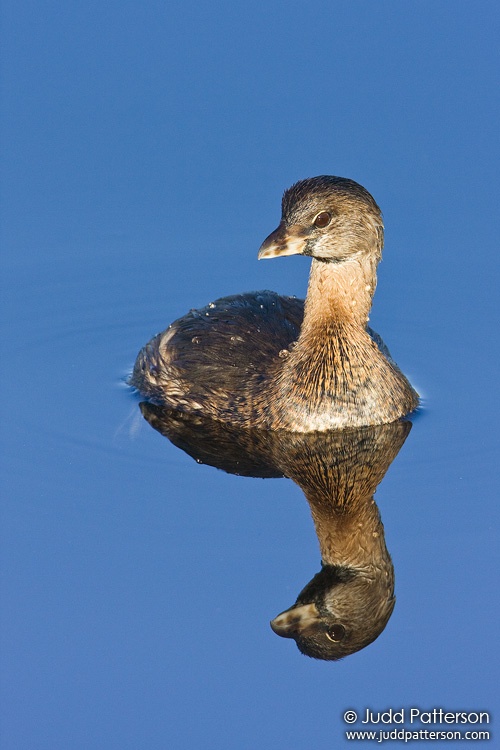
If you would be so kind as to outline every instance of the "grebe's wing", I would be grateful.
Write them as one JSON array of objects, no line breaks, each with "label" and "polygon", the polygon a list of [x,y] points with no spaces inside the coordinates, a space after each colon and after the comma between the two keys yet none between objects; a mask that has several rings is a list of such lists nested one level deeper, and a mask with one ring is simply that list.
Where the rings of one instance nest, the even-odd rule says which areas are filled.
[{"label": "grebe's wing", "polygon": [[216,394],[219,399],[226,392],[229,399],[242,392],[242,382],[251,387],[249,381],[263,382],[270,377],[282,351],[298,339],[303,317],[304,301],[291,297],[284,297],[268,290],[220,298],[202,309],[192,310],[150,341],[138,355],[130,381],[145,397],[156,403],[173,404],[180,409],[206,408],[205,400]]}]

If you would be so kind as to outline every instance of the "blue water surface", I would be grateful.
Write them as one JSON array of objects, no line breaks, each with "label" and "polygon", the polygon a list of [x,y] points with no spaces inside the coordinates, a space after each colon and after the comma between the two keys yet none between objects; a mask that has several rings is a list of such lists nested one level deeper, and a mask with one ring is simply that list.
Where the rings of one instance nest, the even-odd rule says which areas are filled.
[{"label": "blue water surface", "polygon": [[[498,257],[498,9],[496,4],[416,3],[269,3],[262,10],[237,2],[70,3],[9,0],[4,5],[2,276],[2,453],[1,726],[3,750],[215,748],[333,748],[347,744],[343,712],[410,708],[491,711],[494,735],[498,668]],[[304,296],[309,260],[295,257],[256,263],[258,246],[279,221],[281,192],[297,179],[324,173],[355,178],[372,192],[385,214],[386,244],[371,321],[423,397],[423,410],[376,495],[396,573],[397,606],[387,628],[371,646],[335,664],[310,659],[271,631],[268,620],[293,603],[300,589],[319,569],[319,550],[307,504],[299,488],[288,480],[242,478],[197,464],[144,422],[125,380],[140,346],[175,318],[222,295],[264,288]]]}]

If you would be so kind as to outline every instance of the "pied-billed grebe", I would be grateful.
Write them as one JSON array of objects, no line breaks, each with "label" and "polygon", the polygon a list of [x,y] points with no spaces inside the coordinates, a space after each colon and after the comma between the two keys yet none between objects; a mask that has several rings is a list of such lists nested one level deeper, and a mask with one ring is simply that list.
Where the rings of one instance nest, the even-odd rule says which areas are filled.
[{"label": "pied-billed grebe", "polygon": [[151,340],[138,355],[130,382],[149,400],[183,411],[194,412],[237,426],[287,430],[305,432],[392,422],[418,406],[418,395],[392,360],[382,340],[366,326],[376,283],[376,270],[383,244],[383,224],[380,210],[369,192],[352,180],[330,176],[321,176],[297,182],[283,195],[281,224],[261,245],[259,259],[299,253],[313,257],[306,302],[264,291],[222,298],[173,322],[168,329]]},{"label": "pied-billed grebe", "polygon": [[273,619],[270,625],[278,635],[295,640],[300,651],[314,658],[335,660],[359,650],[375,640],[386,626],[394,607],[394,569],[385,542],[383,527],[374,497],[375,492],[410,431],[412,423],[403,419],[387,424],[330,431],[302,433],[279,430],[244,429],[194,414],[184,413],[143,401],[140,406],[143,415],[150,425],[199,462],[211,465],[230,473],[256,477],[289,477],[303,490],[312,514],[321,552],[321,571],[303,588],[294,605]]}]

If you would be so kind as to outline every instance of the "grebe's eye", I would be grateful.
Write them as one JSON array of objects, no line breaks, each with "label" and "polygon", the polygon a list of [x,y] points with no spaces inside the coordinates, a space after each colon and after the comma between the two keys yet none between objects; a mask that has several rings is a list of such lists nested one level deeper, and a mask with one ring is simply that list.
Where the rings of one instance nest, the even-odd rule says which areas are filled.
[{"label": "grebe's eye", "polygon": [[335,624],[327,630],[326,634],[329,639],[334,642],[339,642],[344,638],[345,634],[345,627],[341,624]]},{"label": "grebe's eye", "polygon": [[314,226],[318,228],[324,228],[328,226],[331,221],[331,214],[326,211],[321,211],[315,218],[313,222]]}]

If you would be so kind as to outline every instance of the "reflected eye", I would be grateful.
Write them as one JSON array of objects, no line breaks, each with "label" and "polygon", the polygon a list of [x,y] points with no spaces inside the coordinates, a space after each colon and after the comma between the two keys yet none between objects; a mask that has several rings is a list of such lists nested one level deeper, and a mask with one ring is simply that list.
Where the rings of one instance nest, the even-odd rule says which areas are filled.
[{"label": "reflected eye", "polygon": [[326,633],[327,637],[334,642],[339,642],[344,638],[345,634],[345,629],[343,625],[339,624],[335,624],[328,629]]},{"label": "reflected eye", "polygon": [[318,228],[324,228],[330,224],[331,220],[331,214],[326,211],[322,211],[314,218],[313,225]]}]

